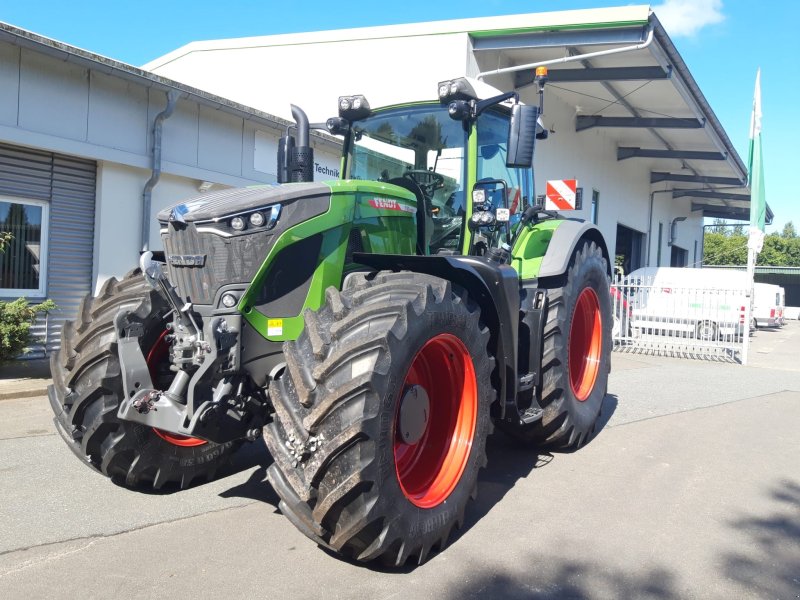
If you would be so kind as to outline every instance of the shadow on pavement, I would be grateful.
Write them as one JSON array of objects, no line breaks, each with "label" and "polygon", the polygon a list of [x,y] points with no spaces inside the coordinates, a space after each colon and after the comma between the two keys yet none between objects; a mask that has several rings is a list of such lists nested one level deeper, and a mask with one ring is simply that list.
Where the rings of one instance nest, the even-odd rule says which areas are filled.
[{"label": "shadow on pavement", "polygon": [[[587,562],[548,556],[549,574],[536,579],[535,583],[530,583],[530,579],[507,573],[478,576],[462,587],[451,590],[446,598],[454,600],[493,598],[508,600],[534,600],[553,599],[586,600],[594,598],[612,598],[619,600],[671,599],[685,597],[676,590],[676,576],[664,569],[653,569],[640,575],[633,575],[628,570],[611,569],[595,561]],[[542,560],[542,556],[531,556],[528,564],[534,565]]]},{"label": "shadow on pavement", "polygon": [[730,527],[748,536],[749,542],[739,551],[727,553],[722,557],[726,576],[753,591],[756,596],[764,598],[800,598],[800,483],[784,480],[770,492],[770,497],[777,505],[773,513],[766,517],[752,516],[730,522]]},{"label": "shadow on pavement", "polygon": [[[446,598],[456,600],[479,598],[502,598],[506,600],[520,600],[613,598],[625,600],[703,597],[708,590],[687,588],[678,576],[665,567],[655,567],[641,573],[604,564],[601,556],[591,562],[550,555],[543,564],[543,556],[532,556],[504,571],[478,572],[460,587],[452,588]],[[723,554],[717,564],[722,565],[724,576],[748,597],[769,598],[800,598],[800,482],[783,480],[768,494],[777,505],[769,517],[750,516],[730,521],[728,526],[750,538],[736,551]],[[523,568],[527,565],[543,565],[538,573]],[[737,591],[733,587],[727,597],[736,597]]]},{"label": "shadow on pavement", "polygon": [[238,497],[252,499],[278,507],[279,498],[266,479],[266,470],[274,462],[266,447],[264,440],[261,438],[252,443],[247,443],[235,454],[232,462],[223,475],[228,475],[244,471],[253,467],[258,467],[250,476],[247,481],[222,492],[218,495],[223,498]]},{"label": "shadow on pavement", "polygon": [[[530,475],[532,471],[547,466],[560,452],[552,452],[518,443],[500,432],[498,432],[487,440],[488,465],[479,475],[478,500],[468,505],[464,525],[461,530],[455,532],[450,542],[452,544],[495,507],[514,486],[517,481]],[[607,394],[603,401],[594,436],[590,439],[589,444],[601,432],[608,422],[616,409],[618,403],[616,395]]]},{"label": "shadow on pavement", "polygon": [[[463,526],[460,530],[454,531],[447,545],[455,543],[459,538],[498,504],[519,479],[525,478],[534,470],[548,465],[554,459],[554,454],[534,447],[521,445],[498,431],[487,440],[487,467],[481,471],[478,482],[478,499],[468,505]],[[220,493],[221,498],[242,497],[256,500],[278,507],[279,498],[266,479],[266,470],[273,461],[266,448],[264,441],[260,440],[251,444],[247,444],[235,454],[231,466],[221,475],[227,475],[258,466],[247,481]],[[597,436],[607,424],[619,403],[615,395],[608,394],[604,399],[596,426],[596,433],[590,440]],[[374,571],[383,571],[399,574],[415,571],[416,565],[410,560],[403,568],[382,567],[378,562],[368,564],[352,562],[354,566],[364,567]],[[326,549],[321,548],[327,553],[339,560],[351,562]]]}]

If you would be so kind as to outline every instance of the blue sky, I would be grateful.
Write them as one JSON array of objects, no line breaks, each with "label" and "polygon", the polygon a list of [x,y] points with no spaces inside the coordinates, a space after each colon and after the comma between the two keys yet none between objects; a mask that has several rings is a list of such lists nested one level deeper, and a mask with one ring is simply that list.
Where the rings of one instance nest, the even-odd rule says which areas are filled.
[{"label": "blue sky", "polygon": [[[462,0],[456,3],[407,0],[400,2],[337,2],[312,0],[289,2],[235,0],[157,1],[40,0],[36,2],[6,2],[0,9],[0,20],[130,64],[141,65],[190,41],[400,23],[636,4],[643,2],[575,0]],[[800,65],[789,51],[800,17],[800,3],[795,0],[662,0],[652,4],[743,159],[747,160],[749,122],[756,68],[762,69],[763,137],[767,200],[776,215],[773,231],[790,220],[800,227],[800,194],[790,180],[800,169],[799,151],[800,127],[792,116],[800,93]]]}]

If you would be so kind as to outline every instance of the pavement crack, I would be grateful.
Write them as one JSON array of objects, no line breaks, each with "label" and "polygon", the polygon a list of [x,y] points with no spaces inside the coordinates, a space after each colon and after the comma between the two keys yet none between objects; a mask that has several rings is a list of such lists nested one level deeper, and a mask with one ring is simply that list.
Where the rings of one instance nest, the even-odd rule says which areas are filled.
[{"label": "pavement crack", "polygon": [[56,436],[56,433],[45,433],[41,434],[32,434],[20,436],[8,437],[0,438],[0,442],[6,441],[10,441],[22,439],[38,438],[45,437],[49,437]]},{"label": "pavement crack", "polygon": [[[63,544],[85,540],[91,541],[90,545],[99,541],[163,525],[181,522],[187,520],[207,515],[220,513],[262,503],[257,500],[247,502],[217,509],[164,521],[160,521],[155,523],[149,523],[108,534],[96,534],[60,540],[0,551],[0,557],[15,553],[28,551]],[[74,553],[71,551],[60,555],[56,555],[50,558],[64,556]],[[0,578],[14,570],[0,574]]]},{"label": "pavement crack", "polygon": [[0,580],[8,576],[25,570],[34,566],[59,560],[67,556],[81,552],[87,549],[96,543],[101,538],[96,538],[79,547],[71,549],[54,555],[39,557],[27,560],[7,571],[0,573]]},{"label": "pavement crack", "polygon": [[622,427],[647,421],[669,417],[675,415],[688,413],[713,409],[728,405],[772,396],[787,393],[800,393],[800,389],[783,389],[777,391],[759,395],[733,399],[713,404],[694,407],[674,411],[662,414],[658,414],[622,422],[618,423],[614,423],[610,422],[603,427],[610,428]]}]

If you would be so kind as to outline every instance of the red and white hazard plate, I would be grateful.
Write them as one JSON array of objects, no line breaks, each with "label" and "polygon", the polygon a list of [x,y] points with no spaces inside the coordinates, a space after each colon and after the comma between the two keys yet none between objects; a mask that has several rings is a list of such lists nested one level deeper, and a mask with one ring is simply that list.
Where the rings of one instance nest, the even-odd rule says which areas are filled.
[{"label": "red and white hazard plate", "polygon": [[577,180],[572,179],[568,180],[551,180],[546,182],[546,196],[545,209],[558,211],[569,210],[575,210],[577,190]]}]

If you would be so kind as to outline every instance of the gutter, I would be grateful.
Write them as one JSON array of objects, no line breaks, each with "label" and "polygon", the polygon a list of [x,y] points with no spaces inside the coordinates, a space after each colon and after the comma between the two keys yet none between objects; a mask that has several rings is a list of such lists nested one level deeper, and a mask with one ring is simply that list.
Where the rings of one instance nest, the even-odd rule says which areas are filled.
[{"label": "gutter", "polygon": [[152,195],[152,191],[160,180],[162,161],[162,140],[163,122],[173,115],[180,94],[176,90],[170,90],[167,94],[167,104],[164,110],[155,117],[153,127],[152,173],[143,190],[142,199],[141,252],[147,252],[149,247]]},{"label": "gutter", "polygon": [[479,73],[476,78],[481,81],[484,77],[526,70],[532,70],[538,67],[571,62],[632,51],[644,49],[650,46],[654,38],[654,26],[649,26],[647,30],[646,40],[638,44],[583,54],[562,57],[557,59],[553,59],[520,65],[496,69]]}]

